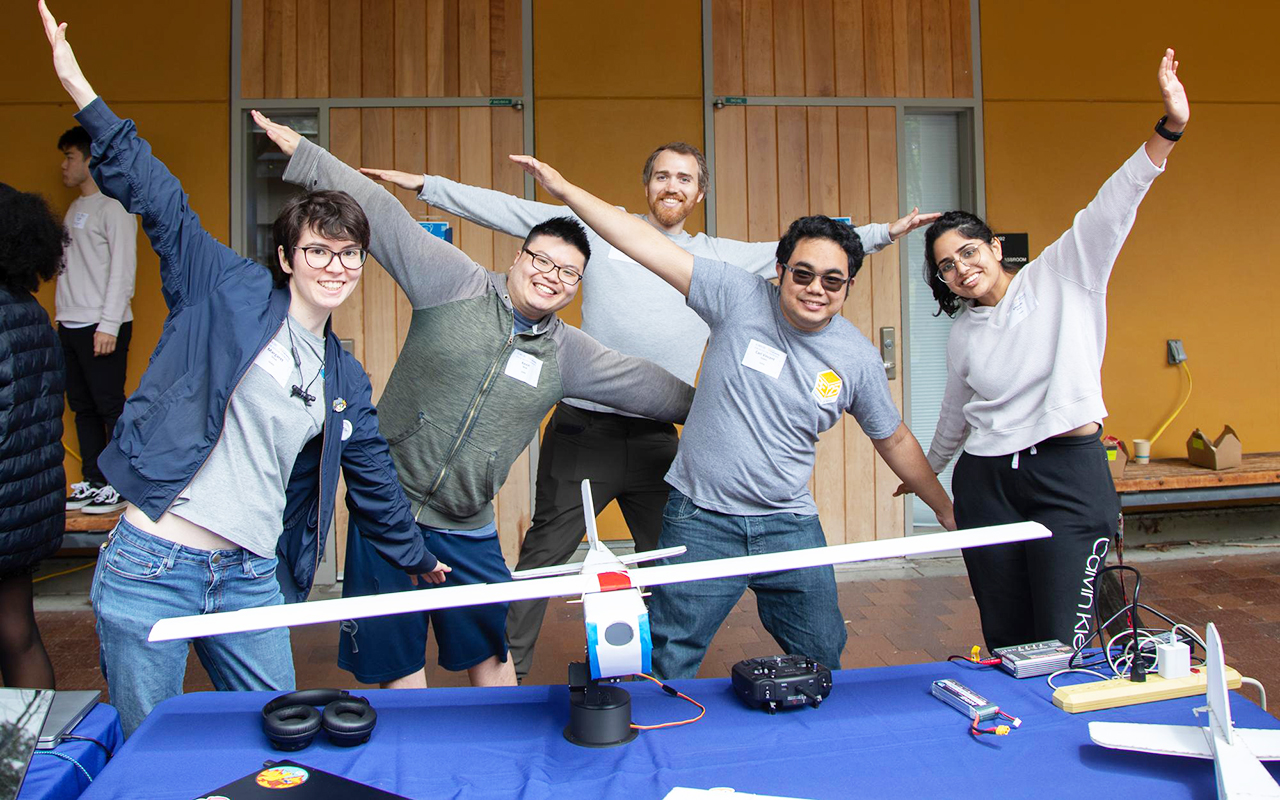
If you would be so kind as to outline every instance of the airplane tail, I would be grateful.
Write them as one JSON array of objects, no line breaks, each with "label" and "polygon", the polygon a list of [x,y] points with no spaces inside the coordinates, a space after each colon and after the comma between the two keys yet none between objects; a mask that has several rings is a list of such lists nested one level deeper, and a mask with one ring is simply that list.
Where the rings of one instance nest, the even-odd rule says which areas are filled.
[{"label": "airplane tail", "polygon": [[1206,693],[1212,724],[1216,723],[1220,734],[1228,744],[1233,744],[1233,728],[1227,684],[1224,669],[1225,660],[1221,640],[1215,625],[1211,621],[1206,628],[1206,641],[1207,649],[1206,658],[1207,676]]},{"label": "airplane tail", "polygon": [[600,546],[597,530],[594,505],[591,492],[589,479],[583,479],[581,483],[583,506],[589,548],[593,551],[598,550]]}]

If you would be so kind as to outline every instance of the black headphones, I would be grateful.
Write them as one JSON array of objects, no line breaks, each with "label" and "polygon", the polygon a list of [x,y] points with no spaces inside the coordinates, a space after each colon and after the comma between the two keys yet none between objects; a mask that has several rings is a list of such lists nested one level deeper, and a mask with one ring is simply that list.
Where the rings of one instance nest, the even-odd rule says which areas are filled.
[{"label": "black headphones", "polygon": [[[272,700],[262,710],[264,732],[275,749],[285,751],[297,751],[308,746],[321,727],[327,731],[330,739],[336,746],[349,747],[367,742],[376,723],[377,714],[364,697],[352,696],[346,691],[331,689],[315,689],[290,693]],[[323,706],[323,712],[317,711],[316,706]]]}]

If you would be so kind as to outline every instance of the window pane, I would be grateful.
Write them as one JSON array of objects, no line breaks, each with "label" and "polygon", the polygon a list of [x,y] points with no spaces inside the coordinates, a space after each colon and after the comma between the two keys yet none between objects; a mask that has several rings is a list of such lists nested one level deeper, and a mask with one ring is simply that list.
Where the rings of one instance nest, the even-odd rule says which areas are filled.
[{"label": "window pane", "polygon": [[[906,295],[909,353],[907,366],[910,384],[910,397],[907,412],[908,425],[927,452],[936,429],[946,378],[946,345],[952,321],[946,315],[934,316],[938,306],[923,278],[924,244],[923,230],[907,237],[908,278]],[[942,113],[910,113],[905,118],[907,169],[907,207],[917,206],[923,211],[946,211],[962,207],[959,141],[960,114],[952,112]],[[924,502],[913,496],[912,519],[914,530],[937,529],[936,517]],[[953,461],[938,478],[949,493]]]},{"label": "window pane", "polygon": [[[272,257],[272,226],[282,206],[292,196],[303,192],[303,188],[284,183],[281,177],[289,160],[268,137],[264,131],[246,114],[244,120],[246,161],[244,165],[244,200],[246,256],[264,264]],[[318,113],[314,111],[292,111],[276,112],[262,110],[272,121],[289,126],[314,143],[318,138]]]}]

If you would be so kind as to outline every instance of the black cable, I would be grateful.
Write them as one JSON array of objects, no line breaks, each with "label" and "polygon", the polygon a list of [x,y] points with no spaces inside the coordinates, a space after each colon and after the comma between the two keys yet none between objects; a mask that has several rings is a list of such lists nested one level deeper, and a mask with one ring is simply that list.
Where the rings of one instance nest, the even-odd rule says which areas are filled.
[{"label": "black cable", "polygon": [[[1136,652],[1137,643],[1136,616],[1136,608],[1143,607],[1139,602],[1139,598],[1141,583],[1141,574],[1136,568],[1126,565],[1113,565],[1104,567],[1095,573],[1095,586],[1100,588],[1102,576],[1108,572],[1117,571],[1125,571],[1132,572],[1135,576],[1135,587],[1133,601],[1128,604],[1130,615],[1130,621],[1133,631]],[[1084,667],[1084,664],[1076,665],[1076,660],[1084,649],[1097,636],[1100,646],[1105,650],[1105,644],[1102,639],[1105,624],[1101,617],[1100,603],[1095,599],[1093,606],[1093,614],[1096,625],[1086,635],[1079,646],[1074,650],[1068,661],[1068,667]]]},{"label": "black cable", "polygon": [[87,741],[95,744],[103,750],[106,756],[107,761],[110,761],[113,756],[113,751],[102,742],[94,738],[86,736],[74,734],[65,734],[59,737],[60,741],[65,740],[78,740]]}]

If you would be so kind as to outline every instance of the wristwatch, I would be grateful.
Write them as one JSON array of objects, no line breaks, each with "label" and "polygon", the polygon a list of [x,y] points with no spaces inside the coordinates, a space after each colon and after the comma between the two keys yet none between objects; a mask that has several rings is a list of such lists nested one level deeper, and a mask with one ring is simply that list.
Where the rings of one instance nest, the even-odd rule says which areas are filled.
[{"label": "wristwatch", "polygon": [[1168,119],[1167,113],[1159,119],[1154,129],[1156,133],[1163,138],[1172,142],[1177,142],[1183,135],[1184,131],[1175,132],[1169,130],[1164,127],[1165,123]]}]

